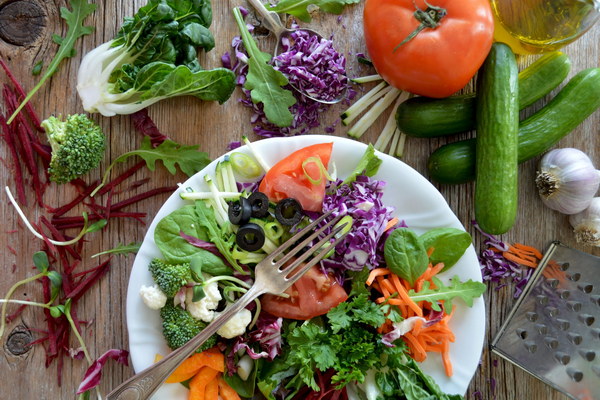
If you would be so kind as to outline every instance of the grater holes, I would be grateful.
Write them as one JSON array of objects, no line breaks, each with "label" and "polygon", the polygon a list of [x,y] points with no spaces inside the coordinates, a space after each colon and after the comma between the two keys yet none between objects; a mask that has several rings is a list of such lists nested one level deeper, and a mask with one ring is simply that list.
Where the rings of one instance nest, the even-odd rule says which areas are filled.
[{"label": "grater holes", "polygon": [[580,311],[582,307],[582,303],[581,303],[577,301],[567,301],[566,304],[567,308],[572,311],[578,312]]},{"label": "grater holes", "polygon": [[546,335],[548,332],[548,327],[544,324],[539,323],[535,325],[536,328],[540,335]]},{"label": "grater holes", "polygon": [[[526,317],[529,321],[533,322],[537,321],[538,317],[538,314],[534,312],[528,312],[526,313]],[[547,302],[547,299],[546,300]]]},{"label": "grater holes", "polygon": [[582,343],[583,339],[582,335],[578,334],[580,333],[572,332],[568,332],[567,335],[568,340],[573,344],[575,345],[579,345]]},{"label": "grater holes", "polygon": [[550,279],[546,279],[546,283],[552,288],[557,288],[559,284],[559,281],[557,279],[553,278],[548,278]]},{"label": "grater holes", "polygon": [[556,323],[561,330],[566,331],[570,328],[570,321],[564,319],[558,318],[556,319]]},{"label": "grater holes", "polygon": [[593,290],[593,285],[590,283],[581,283],[577,286],[578,288],[578,289],[587,294],[591,293]]},{"label": "grater holes", "polygon": [[565,300],[569,298],[571,294],[569,290],[563,289],[559,289],[558,291],[557,289],[557,294],[558,294],[560,298]]},{"label": "grater holes", "polygon": [[570,265],[568,262],[566,262],[562,264],[558,267],[563,271],[565,271],[569,269]]},{"label": "grater holes", "polygon": [[583,372],[577,369],[569,367],[568,369],[567,367],[567,373],[570,378],[574,381],[576,382],[580,382],[583,378],[584,375]]},{"label": "grater holes", "polygon": [[524,340],[527,339],[528,333],[525,329],[518,328],[520,329],[516,329],[516,332],[519,337]]},{"label": "grater holes", "polygon": [[581,349],[579,352],[579,353],[583,359],[584,358],[586,361],[591,362],[595,359],[596,354],[594,350],[588,349]]},{"label": "grater holes", "polygon": [[548,303],[548,297],[544,295],[537,295],[536,298],[539,304],[543,305],[547,305]]},{"label": "grater holes", "polygon": [[579,273],[575,273],[573,274],[568,274],[567,277],[570,280],[575,282],[580,280],[581,278],[581,274]]},{"label": "grater holes", "polygon": [[579,320],[587,326],[589,326],[593,325],[595,321],[595,317],[589,314],[580,314],[578,317]]},{"label": "grater holes", "polygon": [[600,366],[596,365],[594,365],[593,364],[592,369],[596,375],[600,377]]},{"label": "grater holes", "polygon": [[600,339],[600,330],[599,328],[595,328],[591,330],[591,332],[594,338],[596,339]]},{"label": "grater holes", "polygon": [[554,359],[559,363],[563,365],[565,365],[569,364],[571,359],[570,355],[564,352],[558,351],[554,353]]},{"label": "grater holes", "polygon": [[558,308],[550,306],[551,307],[546,307],[545,310],[548,316],[552,317],[552,318],[556,317],[559,313],[559,312]]},{"label": "grater holes", "polygon": [[536,342],[531,340],[529,340],[524,342],[524,345],[527,351],[531,352],[529,353],[534,353],[536,352],[538,347]]},{"label": "grater holes", "polygon": [[559,344],[558,340],[556,338],[552,337],[545,337],[544,340],[545,343],[548,348],[553,350],[557,348]]},{"label": "grater holes", "polygon": [[593,295],[591,296],[590,296],[593,303],[595,303],[595,304],[600,306],[600,295]]}]

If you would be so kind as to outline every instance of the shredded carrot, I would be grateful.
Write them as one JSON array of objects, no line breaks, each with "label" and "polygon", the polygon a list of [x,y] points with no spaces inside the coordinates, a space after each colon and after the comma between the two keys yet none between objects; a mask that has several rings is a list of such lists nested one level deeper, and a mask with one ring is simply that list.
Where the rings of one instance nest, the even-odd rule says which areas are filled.
[{"label": "shredded carrot", "polygon": [[508,260],[512,261],[521,265],[528,266],[526,267],[536,268],[538,264],[534,262],[524,259],[518,256],[508,252],[503,252],[503,257]]},{"label": "shredded carrot", "polygon": [[405,289],[404,285],[400,282],[400,278],[395,274],[391,274],[390,276],[395,288],[396,288],[401,299],[405,301],[407,306],[414,311],[417,316],[422,317],[423,315],[423,311],[410,297]]},{"label": "shredded carrot", "polygon": [[396,225],[399,222],[398,218],[395,217],[388,221],[388,222],[384,230],[385,231],[386,231],[390,229]]},{"label": "shredded carrot", "polygon": [[431,247],[427,249],[427,256],[430,257],[431,257],[431,256],[433,253],[435,249],[433,248],[435,247]]},{"label": "shredded carrot", "polygon": [[224,400],[241,400],[240,397],[234,389],[229,386],[225,380],[221,377],[218,378],[219,393],[220,397]]},{"label": "shredded carrot", "polygon": [[390,270],[386,268],[377,268],[370,271],[367,281],[366,279],[366,285],[369,286],[374,282],[376,277],[390,274]]},{"label": "shredded carrot", "polygon": [[446,340],[442,342],[442,358],[445,370],[447,376],[451,377],[453,373],[453,369],[452,364],[450,359],[449,348],[449,342],[450,341]]},{"label": "shredded carrot", "polygon": [[532,246],[525,245],[518,243],[514,243],[512,246],[518,249],[526,251],[532,254],[539,259],[542,259],[543,257],[542,253],[537,249]]}]

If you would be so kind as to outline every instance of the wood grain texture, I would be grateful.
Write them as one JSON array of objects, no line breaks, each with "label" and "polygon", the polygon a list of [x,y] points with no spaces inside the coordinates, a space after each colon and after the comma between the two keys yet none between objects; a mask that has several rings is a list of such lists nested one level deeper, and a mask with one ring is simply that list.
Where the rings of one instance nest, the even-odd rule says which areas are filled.
[{"label": "wood grain texture", "polygon": [[[237,90],[232,99],[222,106],[189,98],[180,98],[159,103],[149,108],[149,113],[162,131],[178,142],[199,145],[213,158],[224,152],[227,144],[245,134],[256,140],[249,123],[249,111],[237,102],[240,94]],[[43,347],[35,346],[22,355],[14,356],[7,351],[6,340],[12,331],[31,328],[35,338],[40,336],[35,329],[43,326],[43,312],[29,307],[18,319],[10,324],[2,342],[0,399],[72,399],[87,366],[84,361],[65,360],[62,387],[56,383],[56,362],[45,368]],[[492,285],[485,296],[487,315],[486,342],[480,366],[467,393],[467,398],[496,399],[563,400],[567,398],[520,370],[490,354],[487,347],[514,303],[511,285],[498,290]],[[82,107],[75,90],[75,79],[81,55],[113,37],[125,16],[130,16],[146,2],[142,0],[106,0],[98,2],[98,11],[86,21],[97,30],[76,43],[77,55],[63,63],[56,74],[33,99],[32,104],[41,116],[82,112]],[[128,348],[124,303],[133,256],[114,258],[109,272],[78,304],[79,319],[90,321],[83,332],[92,356],[98,356],[109,348]],[[544,249],[553,239],[600,256],[600,249],[583,248],[575,242],[566,218],[544,207],[536,194],[533,181],[537,159],[520,165],[519,208],[516,226],[502,238],[509,242],[522,242]],[[66,28],[59,16],[59,7],[67,4],[66,0],[26,0],[38,4],[44,15],[41,33],[22,47],[0,40],[0,54],[26,89],[33,87],[38,78],[31,75],[31,68],[42,59],[47,66],[57,47],[51,40],[52,33],[65,33]],[[0,219],[4,222],[0,231],[1,265],[0,293],[5,293],[14,282],[32,274],[31,255],[42,247],[18,222],[14,211],[1,193]],[[365,75],[369,70],[355,62],[353,54],[365,51],[362,30],[362,4],[349,7],[342,17],[323,14],[316,15],[311,24],[302,24],[320,30],[326,36],[333,34],[338,48],[349,54],[350,76]],[[201,54],[201,63],[208,67],[218,66],[220,55],[229,49],[231,40],[238,32],[231,13],[232,6],[245,5],[245,0],[217,0],[213,2],[214,14],[213,32],[216,38],[216,48],[208,54]],[[143,240],[145,224],[114,219],[102,234],[94,234],[84,251],[84,266],[98,265],[88,256],[117,244]],[[105,118],[94,114],[108,136],[110,143],[103,162],[104,166],[121,153],[137,148],[141,140],[127,116]],[[582,38],[564,49],[573,61],[571,76],[580,70],[600,65],[600,23]],[[586,151],[600,166],[600,112],[596,112],[558,145],[562,147],[575,147]],[[473,183],[457,186],[438,186],[451,208],[474,237],[477,246],[482,239],[471,226],[473,215]],[[408,138],[403,161],[425,175],[427,157],[435,148],[456,138],[425,140]],[[105,393],[132,374],[132,369],[110,362],[104,371],[101,387]],[[155,173],[140,170],[133,179],[151,178],[151,183],[130,193],[153,187],[172,185],[185,177],[172,176],[159,167]],[[71,187],[54,185],[46,192],[45,203],[54,206],[62,204],[76,195]],[[163,195],[128,210],[148,212],[147,225],[167,196]],[[41,299],[40,285],[30,284],[15,293],[15,299]],[[336,122],[344,106],[336,105],[323,115],[323,127]],[[375,141],[385,121],[384,116],[361,138],[361,142]],[[12,173],[3,163],[0,172],[0,186],[13,186]],[[34,197],[29,195],[29,205],[24,212],[34,219],[44,212],[32,206]],[[260,47],[267,51],[273,48],[273,38],[269,35],[258,38]],[[345,136],[347,128],[338,124],[334,135]],[[6,146],[0,146],[0,159],[9,160]],[[533,56],[518,59],[521,66],[531,63]],[[90,174],[89,181],[100,178],[100,169]],[[13,2],[0,0],[0,7]],[[0,84],[8,80],[0,73]],[[533,110],[539,108],[543,102],[534,106]],[[121,172],[127,165],[117,168]],[[472,90],[472,83],[465,90]]]}]

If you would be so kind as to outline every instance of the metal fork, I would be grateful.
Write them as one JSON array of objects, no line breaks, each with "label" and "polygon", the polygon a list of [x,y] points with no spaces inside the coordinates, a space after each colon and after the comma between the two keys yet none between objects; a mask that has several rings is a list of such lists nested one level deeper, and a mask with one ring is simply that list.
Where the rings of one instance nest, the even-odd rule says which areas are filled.
[{"label": "metal fork", "polygon": [[[172,352],[166,357],[124,382],[107,395],[107,400],[140,400],[149,398],[167,378],[173,370],[192,354],[227,321],[259,296],[266,293],[281,294],[321,259],[345,237],[345,233],[340,234],[333,243],[328,242],[343,230],[346,224],[335,227],[340,218],[335,218],[305,238],[297,245],[297,241],[301,239],[316,228],[322,221],[332,215],[330,211],[314,221],[301,230],[255,266],[255,281],[252,287],[240,298],[236,302],[231,304],[196,336],[183,346]],[[332,227],[334,228],[311,248],[296,258],[293,258],[312,241]],[[310,256],[314,257],[307,261]],[[323,247],[327,243],[331,244]]]}]

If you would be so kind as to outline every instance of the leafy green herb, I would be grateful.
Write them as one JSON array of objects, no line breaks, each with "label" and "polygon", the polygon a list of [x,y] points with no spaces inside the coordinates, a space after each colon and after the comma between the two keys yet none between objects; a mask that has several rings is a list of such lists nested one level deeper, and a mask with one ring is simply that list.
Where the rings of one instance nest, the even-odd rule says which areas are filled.
[{"label": "leafy green herb", "polygon": [[466,250],[472,244],[472,238],[468,233],[462,230],[454,228],[437,228],[428,231],[419,237],[426,249],[434,248],[433,252],[430,256],[430,262],[434,265],[439,263],[443,263],[444,267],[442,271],[449,269],[460,259]]},{"label": "leafy green herb", "polygon": [[91,256],[93,258],[108,254],[126,255],[129,254],[137,254],[141,246],[142,242],[133,242],[127,245],[123,244],[118,244],[115,248],[103,251],[98,253]]},{"label": "leafy green herb", "polygon": [[311,5],[318,6],[322,11],[338,15],[341,14],[345,6],[358,3],[361,0],[281,0],[274,6],[267,4],[266,7],[270,10],[279,13],[287,13],[293,15],[306,23],[311,21],[311,16],[307,9]]},{"label": "leafy green herb", "polygon": [[185,95],[191,95],[203,100],[225,102],[231,95],[235,87],[235,73],[223,67],[205,71],[199,64],[197,55],[198,49],[211,50],[214,46],[214,38],[208,29],[212,20],[212,10],[210,0],[149,0],[147,4],[139,9],[133,18],[127,18],[114,39],[99,46],[86,54],[81,63],[78,75],[77,89],[85,110],[89,112],[99,112],[106,116],[133,113],[166,98]]},{"label": "leafy green herb", "polygon": [[37,62],[32,69],[32,75],[36,76],[40,74],[42,70],[43,66],[43,60],[41,60]]},{"label": "leafy green herb", "polygon": [[438,287],[435,289],[430,288],[429,282],[425,281],[422,288],[418,293],[411,289],[409,292],[411,299],[416,302],[425,301],[429,302],[434,310],[439,311],[442,309],[437,302],[444,300],[444,310],[448,315],[453,307],[453,300],[460,297],[470,308],[473,304],[473,300],[483,294],[486,289],[486,285],[480,282],[469,280],[465,282],[461,282],[458,276],[455,275],[447,287],[438,277],[433,277],[433,283]]},{"label": "leafy green herb", "polygon": [[248,73],[244,88],[250,90],[251,98],[254,103],[263,103],[265,115],[270,122],[280,127],[285,127],[290,126],[293,120],[293,116],[288,108],[297,102],[291,91],[281,88],[288,84],[288,80],[281,72],[274,69],[269,63],[272,57],[270,54],[260,51],[256,43],[248,30],[241,14],[238,8],[234,8],[233,12],[240,31],[242,40],[248,54]]},{"label": "leafy green herb", "polygon": [[93,192],[92,196],[105,184],[109,177],[111,169],[118,163],[124,161],[133,156],[139,156],[145,161],[149,170],[154,171],[156,162],[160,160],[168,171],[174,175],[177,171],[176,165],[187,175],[191,176],[205,167],[210,162],[207,153],[198,151],[199,146],[195,145],[189,146],[182,145],[170,140],[166,140],[157,147],[152,146],[150,137],[145,136],[139,149],[123,154],[115,159],[109,166],[105,172],[102,182]]},{"label": "leafy green herb", "polygon": [[68,26],[68,30],[64,38],[53,34],[53,41],[60,45],[58,50],[41,79],[31,91],[27,95],[6,123],[10,124],[16,116],[44,84],[57,70],[60,64],[64,59],[72,57],[76,55],[75,42],[79,37],[92,33],[94,28],[90,26],[84,26],[83,21],[96,10],[97,5],[90,3],[86,0],[70,0],[71,11],[64,7],[60,8],[61,17],[65,20]]},{"label": "leafy green herb", "polygon": [[388,268],[394,273],[412,284],[421,276],[426,269],[429,261],[425,247],[417,235],[411,230],[407,228],[398,228],[392,232],[385,242],[384,249],[384,255]]},{"label": "leafy green herb", "polygon": [[187,205],[174,211],[159,221],[154,232],[154,240],[166,261],[170,263],[179,264],[190,262],[192,257],[198,252],[198,248],[190,243],[181,236],[181,231],[185,234],[207,242],[208,238],[205,230],[197,222],[197,215],[195,205]]},{"label": "leafy green herb", "polygon": [[354,171],[344,180],[342,184],[347,184],[351,183],[355,181],[357,176],[361,175],[365,175],[370,177],[374,176],[377,172],[382,162],[380,158],[375,155],[375,149],[372,144],[369,144],[363,155],[359,161]]}]

